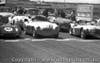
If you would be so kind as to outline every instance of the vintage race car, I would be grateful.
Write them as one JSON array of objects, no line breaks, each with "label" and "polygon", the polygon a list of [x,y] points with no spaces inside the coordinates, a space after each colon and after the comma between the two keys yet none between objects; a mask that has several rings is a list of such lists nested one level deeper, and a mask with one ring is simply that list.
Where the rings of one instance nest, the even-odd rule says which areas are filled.
[{"label": "vintage race car", "polygon": [[68,31],[70,27],[70,24],[71,20],[69,19],[58,17],[55,19],[55,23],[60,26],[60,29],[63,30]]},{"label": "vintage race car", "polygon": [[76,22],[72,23],[71,22],[71,26],[69,30],[69,34],[71,35],[75,35],[79,36],[84,39],[91,37],[90,36],[98,38],[100,38],[100,25],[99,25],[95,23],[90,22],[88,23],[83,22],[85,23],[81,22],[82,23],[74,23]]},{"label": "vintage race car", "polygon": [[20,37],[22,32],[21,33],[21,28],[19,26],[15,25],[13,25],[9,24],[9,20],[8,17],[13,15],[11,14],[13,13],[7,13],[9,12],[5,13],[7,12],[3,13],[0,15],[0,37]]},{"label": "vintage race car", "polygon": [[26,30],[26,34],[30,34],[35,37],[43,36],[47,37],[51,37],[52,36],[56,38],[59,36],[59,26],[54,23],[51,23],[47,21],[46,17],[40,15],[38,16],[37,16],[33,18],[35,20],[30,21],[25,23]]},{"label": "vintage race car", "polygon": [[22,33],[21,28],[19,26],[15,25],[0,25],[0,37],[20,37]]}]

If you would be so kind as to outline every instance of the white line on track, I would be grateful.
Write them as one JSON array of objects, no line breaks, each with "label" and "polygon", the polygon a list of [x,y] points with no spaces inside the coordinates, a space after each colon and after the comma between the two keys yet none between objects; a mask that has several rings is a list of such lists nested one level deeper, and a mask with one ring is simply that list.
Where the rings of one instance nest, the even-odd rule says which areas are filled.
[{"label": "white line on track", "polygon": [[6,42],[19,42],[21,40],[3,40]]},{"label": "white line on track", "polygon": [[31,38],[24,38],[24,40],[31,40]]},{"label": "white line on track", "polygon": [[60,39],[54,39],[52,38],[48,39],[50,38],[42,39],[36,39],[28,38],[24,38],[26,39],[22,39],[10,40],[3,40],[1,41],[8,42],[31,42],[29,41],[34,42],[47,41],[58,41],[65,42],[63,41],[72,42],[87,42],[85,43],[91,42],[95,42],[100,40],[90,40],[78,39],[72,38]]},{"label": "white line on track", "polygon": [[93,62],[70,62],[73,63],[95,63]]}]

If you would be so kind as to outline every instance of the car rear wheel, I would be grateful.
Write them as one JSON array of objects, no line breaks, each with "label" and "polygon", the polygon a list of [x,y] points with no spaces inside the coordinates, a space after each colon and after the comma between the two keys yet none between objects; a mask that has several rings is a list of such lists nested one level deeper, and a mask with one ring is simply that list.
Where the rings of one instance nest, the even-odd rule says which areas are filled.
[{"label": "car rear wheel", "polygon": [[34,38],[38,38],[38,35],[34,29],[32,35]]},{"label": "car rear wheel", "polygon": [[81,32],[81,37],[82,39],[86,39],[86,35],[85,30],[82,29]]}]

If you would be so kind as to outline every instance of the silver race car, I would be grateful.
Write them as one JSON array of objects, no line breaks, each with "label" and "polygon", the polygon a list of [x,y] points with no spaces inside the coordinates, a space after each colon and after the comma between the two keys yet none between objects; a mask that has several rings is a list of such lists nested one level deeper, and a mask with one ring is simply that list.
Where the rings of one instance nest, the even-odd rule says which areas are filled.
[{"label": "silver race car", "polygon": [[56,38],[59,36],[59,26],[54,23],[52,23],[48,22],[46,18],[44,16],[40,15],[38,16],[37,16],[33,18],[32,17],[32,21],[29,21],[25,23],[26,30],[26,34],[30,34],[35,37],[43,36],[47,37],[51,37],[52,36]]},{"label": "silver race car", "polygon": [[89,22],[82,21],[80,22],[79,22],[75,23],[77,22],[71,23],[71,27],[69,31],[70,36],[71,35],[75,35],[79,36],[84,39],[89,38],[89,36],[94,36],[92,37],[100,38],[100,25],[99,25],[95,22],[91,21],[93,22]]}]

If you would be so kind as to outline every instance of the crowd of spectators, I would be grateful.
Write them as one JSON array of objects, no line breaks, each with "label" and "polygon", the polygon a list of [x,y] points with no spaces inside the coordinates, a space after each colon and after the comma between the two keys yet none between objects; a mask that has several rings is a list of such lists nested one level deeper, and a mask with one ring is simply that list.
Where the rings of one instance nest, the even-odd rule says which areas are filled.
[{"label": "crowd of spectators", "polygon": [[[12,8],[11,11],[12,12],[17,15],[23,15],[27,13],[27,10],[25,8],[21,7],[14,7],[16,8]],[[66,14],[65,14],[64,10],[56,10],[56,12],[54,12],[56,18],[57,17],[66,18]],[[70,18],[72,21],[76,21],[76,16],[75,11],[73,11],[69,14],[71,15]],[[49,15],[49,10],[48,9],[44,9],[43,13],[42,11],[42,15],[44,15],[47,19]],[[5,9],[4,10],[0,10],[0,11],[4,11]],[[7,9],[8,9],[8,8],[7,7]],[[6,11],[7,11],[7,10],[6,9]]]},{"label": "crowd of spectators", "polygon": [[13,11],[14,14],[21,15],[26,13],[26,10],[25,9],[21,7],[16,7],[18,8],[14,8]]}]

